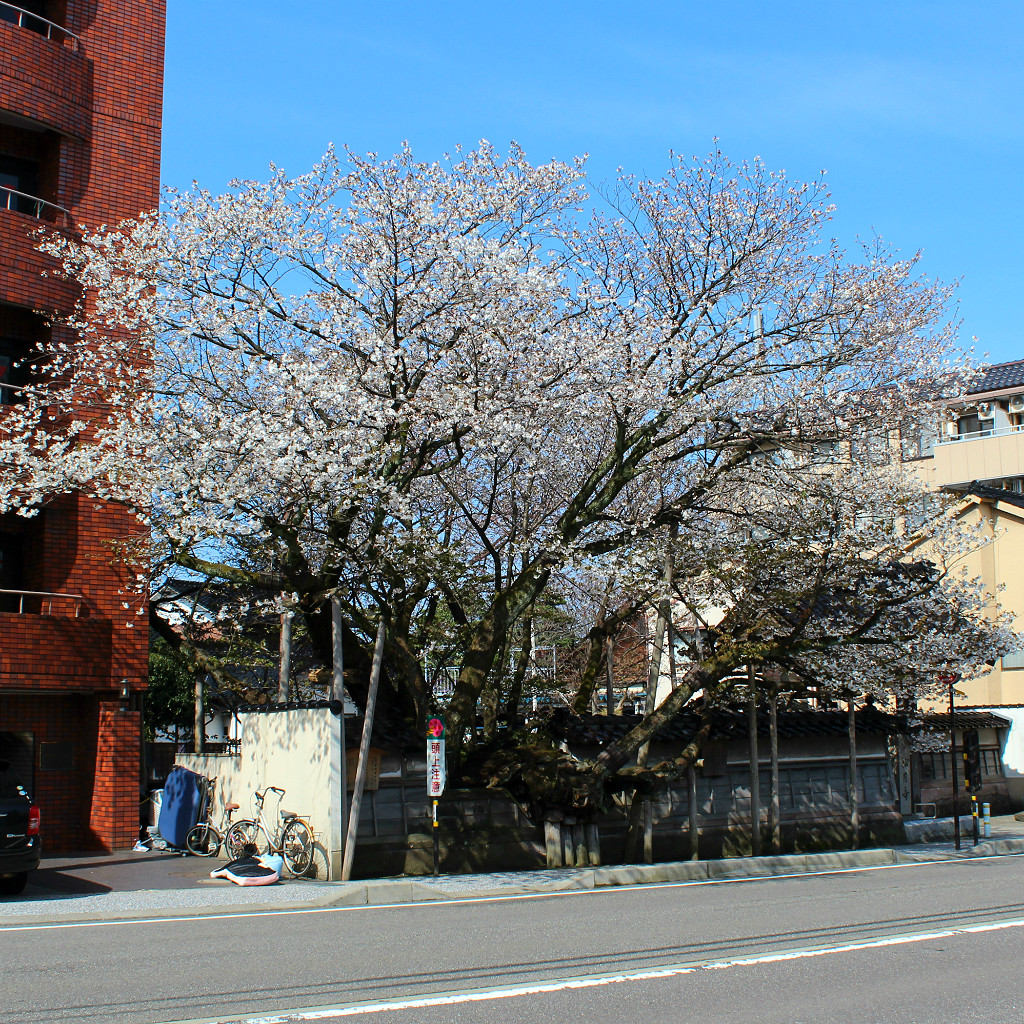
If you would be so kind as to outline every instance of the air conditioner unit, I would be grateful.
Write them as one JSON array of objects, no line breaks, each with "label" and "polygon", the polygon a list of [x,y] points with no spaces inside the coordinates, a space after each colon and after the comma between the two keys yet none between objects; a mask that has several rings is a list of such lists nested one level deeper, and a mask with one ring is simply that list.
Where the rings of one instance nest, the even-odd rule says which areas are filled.
[{"label": "air conditioner unit", "polygon": [[953,437],[958,436],[959,430],[957,420],[950,420],[945,423],[945,431],[948,436]]},{"label": "air conditioner unit", "polygon": [[1016,414],[1024,413],[1024,394],[1010,396],[1008,404],[1009,412]]},{"label": "air conditioner unit", "polygon": [[979,402],[977,409],[978,418],[983,420],[992,419],[995,413],[996,405],[994,402]]}]

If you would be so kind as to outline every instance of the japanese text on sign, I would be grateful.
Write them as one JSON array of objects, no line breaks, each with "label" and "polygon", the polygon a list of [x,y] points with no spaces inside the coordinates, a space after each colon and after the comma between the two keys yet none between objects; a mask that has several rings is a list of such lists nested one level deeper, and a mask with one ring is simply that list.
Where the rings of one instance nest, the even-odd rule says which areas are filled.
[{"label": "japanese text on sign", "polygon": [[440,796],[444,789],[445,783],[445,742],[441,739],[427,739],[427,768],[428,794],[431,798]]}]

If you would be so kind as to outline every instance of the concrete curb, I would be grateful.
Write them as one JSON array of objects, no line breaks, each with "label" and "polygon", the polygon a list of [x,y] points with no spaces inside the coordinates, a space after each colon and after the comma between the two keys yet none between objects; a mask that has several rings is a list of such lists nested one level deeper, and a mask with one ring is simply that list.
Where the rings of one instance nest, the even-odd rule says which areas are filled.
[{"label": "concrete curb", "polygon": [[458,899],[500,899],[514,896],[681,882],[703,882],[767,878],[810,873],[1019,854],[1024,853],[1024,838],[990,840],[975,847],[966,844],[959,852],[949,849],[878,848],[865,850],[600,867],[555,873],[520,874],[501,885],[501,876],[475,876],[491,882],[475,886],[473,876],[374,879],[343,883],[324,883],[325,893],[315,899],[252,903],[232,902],[215,905],[184,905],[149,908],[106,909],[95,913],[54,914],[51,910],[35,915],[4,916],[0,907],[0,926],[13,928],[117,920],[125,921],[190,918],[221,914],[257,914],[350,907],[399,905]]},{"label": "concrete curb", "polygon": [[967,837],[962,840],[961,850],[936,851],[926,850],[917,851],[910,848],[901,848],[894,851],[897,863],[919,863],[924,861],[973,859],[979,857],[1012,855],[1024,853],[1024,837],[1016,839],[992,839],[981,842],[976,847],[972,845],[972,838]]}]

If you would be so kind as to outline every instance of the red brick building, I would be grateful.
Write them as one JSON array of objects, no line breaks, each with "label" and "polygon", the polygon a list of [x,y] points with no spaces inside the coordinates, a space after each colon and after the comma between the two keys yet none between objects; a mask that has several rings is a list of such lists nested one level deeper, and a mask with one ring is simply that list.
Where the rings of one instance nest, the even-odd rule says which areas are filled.
[{"label": "red brick building", "polygon": [[[148,630],[140,602],[130,598],[131,583],[114,558],[113,543],[134,531],[133,521],[121,508],[78,495],[62,495],[47,503],[34,518],[0,516],[0,755],[14,762],[40,804],[47,851],[130,847],[138,836],[142,692],[146,681]],[[73,285],[45,275],[53,262],[36,251],[31,234],[43,221],[62,229],[113,224],[158,204],[165,6],[162,0],[142,4],[111,0],[0,0],[0,432],[4,411],[33,381],[32,353],[61,327],[49,325],[48,315],[70,313],[78,295]]]}]

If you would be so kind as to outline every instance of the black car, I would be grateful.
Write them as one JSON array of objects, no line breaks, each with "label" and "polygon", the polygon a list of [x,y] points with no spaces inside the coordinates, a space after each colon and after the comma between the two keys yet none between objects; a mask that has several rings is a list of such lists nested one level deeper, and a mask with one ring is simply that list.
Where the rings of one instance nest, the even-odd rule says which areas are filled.
[{"label": "black car", "polygon": [[0,759],[0,895],[13,895],[21,892],[26,885],[28,872],[38,867],[41,848],[39,809],[34,803],[9,762]]}]

